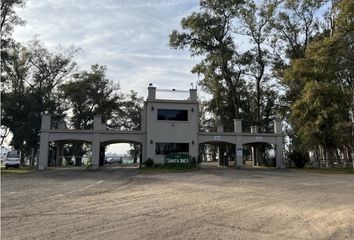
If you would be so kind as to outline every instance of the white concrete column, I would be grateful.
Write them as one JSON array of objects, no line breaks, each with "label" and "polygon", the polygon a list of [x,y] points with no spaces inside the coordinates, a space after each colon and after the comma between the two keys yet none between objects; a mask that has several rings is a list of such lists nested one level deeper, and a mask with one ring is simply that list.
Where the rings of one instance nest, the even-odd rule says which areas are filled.
[{"label": "white concrete column", "polygon": [[49,134],[48,132],[44,132],[42,131],[40,135],[40,148],[39,159],[38,168],[39,170],[43,170],[47,168],[48,166],[49,147]]},{"label": "white concrete column", "polygon": [[140,158],[141,166],[139,163],[140,168],[146,159],[146,148],[145,150],[146,146],[146,145],[142,143],[141,144],[141,152],[142,150],[141,155],[141,160]]},{"label": "white concrete column", "polygon": [[102,116],[100,115],[95,115],[94,118],[94,123],[93,121],[94,126],[93,129],[96,130],[105,130],[105,124],[102,124]]},{"label": "white concrete column", "polygon": [[199,146],[196,139],[194,140],[192,140],[189,144],[189,153],[191,157],[196,157],[194,158],[198,159],[199,147]]},{"label": "white concrete column", "polygon": [[242,120],[238,119],[234,119],[234,132],[237,133],[242,133]]},{"label": "white concrete column", "polygon": [[43,116],[42,114],[41,130],[45,130],[43,129],[49,130],[51,127],[51,115],[47,114],[44,114]]},{"label": "white concrete column", "polygon": [[253,166],[257,166],[258,164],[256,160],[256,150],[254,146],[251,146],[251,153],[253,164]]},{"label": "white concrete column", "polygon": [[155,153],[155,145],[156,143],[151,139],[147,139],[146,144],[145,146],[144,144],[146,156],[145,157],[144,161],[145,161],[149,158],[154,159]]},{"label": "white concrete column", "polygon": [[222,163],[223,155],[221,150],[221,146],[219,143],[218,148],[218,165],[219,167],[223,165],[220,163]]},{"label": "white concrete column", "polygon": [[40,148],[39,157],[38,168],[39,170],[43,170],[47,168],[48,166],[49,146],[49,134],[47,130],[49,130],[51,127],[51,116],[47,114],[43,115],[42,116],[41,128],[40,139]]},{"label": "white concrete column", "polygon": [[94,132],[93,136],[92,147],[92,168],[94,169],[98,169],[99,165],[100,153],[100,134],[95,134]]},{"label": "white concrete column", "polygon": [[257,166],[259,166],[259,163],[261,159],[261,154],[260,147],[258,144],[255,148],[255,157]]},{"label": "white concrete column", "polygon": [[281,137],[277,137],[276,152],[276,168],[285,168],[285,166],[283,156],[283,138]]},{"label": "white concrete column", "polygon": [[251,133],[258,133],[258,128],[260,127],[256,126],[251,126]]},{"label": "white concrete column", "polygon": [[190,96],[189,100],[192,101],[197,101],[197,89],[191,89],[189,90]]},{"label": "white concrete column", "polygon": [[242,140],[242,136],[238,135],[237,137],[236,135],[236,147],[235,152],[236,156],[235,167],[238,168],[242,168],[243,166],[243,149]]},{"label": "white concrete column", "polygon": [[274,121],[274,133],[277,134],[282,134],[282,125],[280,121]]},{"label": "white concrete column", "polygon": [[56,166],[62,166],[63,149],[64,144],[62,143],[60,143],[56,142],[57,149],[56,150]]},{"label": "white concrete column", "polygon": [[156,98],[156,87],[149,86],[148,89],[148,95],[147,100],[155,100]]}]

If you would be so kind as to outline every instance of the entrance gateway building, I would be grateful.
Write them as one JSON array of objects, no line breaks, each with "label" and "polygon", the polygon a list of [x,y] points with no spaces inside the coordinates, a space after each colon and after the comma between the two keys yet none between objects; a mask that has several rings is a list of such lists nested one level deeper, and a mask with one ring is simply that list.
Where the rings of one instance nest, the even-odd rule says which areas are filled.
[{"label": "entrance gateway building", "polygon": [[[48,163],[52,166],[58,166],[62,165],[63,147],[66,143],[84,142],[92,144],[92,168],[98,168],[104,165],[104,152],[107,145],[115,143],[133,143],[141,145],[141,157],[143,162],[149,158],[153,159],[154,163],[163,164],[167,154],[176,153],[186,153],[192,158],[198,158],[199,148],[200,144],[212,143],[216,144],[221,143],[233,144],[235,147],[235,167],[239,168],[243,166],[243,145],[247,144],[262,143],[269,143],[274,146],[276,161],[276,168],[284,168],[283,155],[283,136],[281,130],[281,123],[277,121],[274,122],[274,132],[270,133],[259,133],[253,128],[251,132],[242,132],[242,120],[234,119],[234,132],[224,132],[223,126],[219,125],[216,132],[199,132],[199,106],[196,89],[190,89],[188,99],[182,100],[178,100],[156,99],[156,87],[148,86],[148,96],[144,103],[142,122],[142,129],[139,131],[127,131],[107,130],[106,125],[102,120],[101,116],[94,116],[93,130],[80,130],[66,129],[64,124],[53,124],[52,120],[50,115],[43,115],[42,122],[40,140],[40,151],[38,168],[41,170],[48,168]],[[56,149],[53,154],[50,154],[49,148],[49,143],[54,143]]]}]

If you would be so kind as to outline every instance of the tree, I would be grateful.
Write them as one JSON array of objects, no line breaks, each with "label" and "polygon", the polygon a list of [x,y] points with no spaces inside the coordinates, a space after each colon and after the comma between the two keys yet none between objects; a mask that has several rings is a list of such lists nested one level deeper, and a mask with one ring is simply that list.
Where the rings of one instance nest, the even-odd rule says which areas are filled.
[{"label": "tree", "polygon": [[[8,60],[9,56],[8,50],[9,46],[15,44],[11,37],[13,30],[14,26],[19,25],[23,25],[24,21],[15,14],[14,8],[19,7],[24,7],[26,0],[3,0],[0,4],[1,15],[0,16],[1,20],[0,21],[1,46],[1,59],[0,57],[1,65],[1,87],[4,88],[3,81],[4,74],[2,74],[4,71],[4,63]],[[1,125],[1,129],[3,130],[1,137],[1,146],[10,132],[8,127],[4,125]]]},{"label": "tree", "polygon": [[[350,4],[346,5],[346,1],[336,3],[333,7],[338,14],[330,21],[335,25],[331,25],[331,31],[326,31],[313,37],[307,48],[303,58],[292,60],[289,68],[285,71],[284,78],[289,81],[296,79],[300,86],[302,86],[298,94],[299,96],[292,105],[291,122],[294,127],[295,133],[303,143],[313,149],[319,148],[323,150],[326,160],[333,164],[334,154],[339,148],[346,155],[350,156],[349,152],[353,139],[349,134],[349,126],[350,112],[352,111],[353,87],[353,61],[351,53],[354,45],[353,36],[353,28],[349,26],[353,21],[353,13],[345,10],[350,8]],[[344,13],[345,23],[341,22]],[[347,29],[342,32],[341,29]]]},{"label": "tree", "polygon": [[26,0],[2,0],[0,5],[1,13],[0,32],[1,30],[1,39],[3,42],[3,39],[8,38],[12,33],[15,25],[21,25],[25,23],[21,18],[17,16],[16,12],[13,10],[16,8],[21,8],[25,7]]},{"label": "tree", "polygon": [[7,50],[8,56],[2,66],[2,96],[1,121],[3,125],[9,128],[13,135],[11,143],[16,149],[21,149],[25,155],[30,153],[32,148],[36,154],[39,147],[39,132],[41,125],[41,118],[42,114],[47,113],[58,115],[64,115],[63,110],[58,102],[56,87],[67,78],[75,68],[76,64],[72,60],[76,52],[74,49],[65,50],[55,53],[50,53],[38,40],[34,40],[27,47],[13,42]]},{"label": "tree", "polygon": [[129,94],[122,96],[120,108],[115,110],[113,117],[109,119],[108,126],[111,128],[130,131],[137,130],[141,130],[141,126],[143,107],[143,98],[138,96],[137,92],[131,90]]},{"label": "tree", "polygon": [[273,75],[279,78],[283,86],[285,86],[286,93],[283,99],[284,104],[283,105],[287,111],[293,102],[300,97],[301,90],[304,86],[302,82],[299,82],[300,79],[296,78],[290,78],[284,77],[285,71],[291,62],[305,57],[305,53],[311,40],[319,31],[320,21],[315,16],[327,0],[304,0],[300,1],[292,0],[287,0],[280,4],[279,9],[271,22],[275,31],[272,40],[272,46],[275,53],[273,56]]},{"label": "tree", "polygon": [[108,120],[112,118],[113,112],[119,109],[121,96],[118,92],[119,86],[112,81],[106,78],[105,71],[106,73],[106,67],[95,64],[91,66],[91,72],[83,71],[74,75],[72,80],[66,83],[61,84],[59,88],[61,92],[62,98],[66,99],[66,104],[72,107],[70,109],[73,114],[70,121],[72,125],[75,129],[91,129],[93,126],[93,121],[94,115],[102,115],[103,119]]},{"label": "tree", "polygon": [[170,46],[176,49],[183,49],[188,47],[193,56],[204,56],[203,60],[193,68],[192,72],[202,76],[200,83],[206,91],[213,95],[210,105],[210,110],[217,114],[221,118],[222,122],[229,124],[235,118],[240,118],[240,98],[241,94],[239,90],[244,83],[241,78],[241,73],[237,67],[238,63],[237,55],[235,50],[236,48],[233,39],[233,22],[243,2],[242,0],[219,1],[211,0],[202,0],[200,3],[200,12],[195,12],[181,21],[182,31],[173,31],[170,36]]},{"label": "tree", "polygon": [[255,111],[256,112],[255,121],[259,127],[261,123],[262,117],[262,94],[263,96],[262,86],[267,78],[266,76],[266,70],[270,54],[267,48],[264,44],[271,34],[272,27],[271,22],[277,5],[277,1],[266,0],[257,5],[254,1],[249,1],[241,10],[240,18],[242,26],[239,32],[240,34],[248,36],[252,45],[251,49],[246,51],[243,55],[243,58],[247,60],[243,63],[246,65],[245,73],[255,79],[256,100]]},{"label": "tree", "polygon": [[345,134],[345,126],[348,121],[347,111],[343,111],[346,107],[346,101],[340,88],[336,85],[332,83],[321,83],[314,81],[306,83],[302,96],[292,107],[292,121],[303,143],[308,146],[308,149],[314,149],[318,146],[321,146],[325,152],[324,156],[333,168],[334,155],[334,151],[340,147],[340,140]]},{"label": "tree", "polygon": [[[351,119],[351,151],[354,151],[354,56],[354,2],[349,0],[342,0],[335,3],[333,7],[333,12],[338,13],[334,18],[334,24],[333,22],[334,29],[333,40],[336,44],[333,45],[338,47],[336,48],[342,50],[336,53],[341,59],[339,63],[338,68],[339,83],[344,93],[348,93],[348,95],[353,97],[348,98],[347,106],[349,106]],[[348,156],[351,158],[351,155]],[[354,161],[353,159],[350,160]]]}]

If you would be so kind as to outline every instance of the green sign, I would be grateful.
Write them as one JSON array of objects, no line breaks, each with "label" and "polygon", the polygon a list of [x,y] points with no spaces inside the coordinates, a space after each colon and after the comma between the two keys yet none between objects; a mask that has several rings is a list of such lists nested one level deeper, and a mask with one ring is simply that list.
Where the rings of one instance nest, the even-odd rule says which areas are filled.
[{"label": "green sign", "polygon": [[190,160],[189,155],[185,154],[170,154],[165,157],[165,164],[189,164],[190,162]]}]

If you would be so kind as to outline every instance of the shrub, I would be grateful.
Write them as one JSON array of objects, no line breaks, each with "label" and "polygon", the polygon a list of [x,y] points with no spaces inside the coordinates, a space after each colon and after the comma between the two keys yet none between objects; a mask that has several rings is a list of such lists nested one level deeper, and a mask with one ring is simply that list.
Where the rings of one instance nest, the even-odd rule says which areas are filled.
[{"label": "shrub", "polygon": [[288,154],[288,159],[292,162],[294,163],[297,168],[304,168],[307,162],[309,162],[309,156],[307,152],[302,150],[293,150],[292,152]]},{"label": "shrub", "polygon": [[86,162],[86,169],[91,169],[93,164],[92,163],[92,158],[88,158],[90,159]]},{"label": "shrub", "polygon": [[153,159],[149,158],[145,161],[144,160],[145,167],[149,167],[149,168],[153,166],[154,164],[154,163]]},{"label": "shrub", "polygon": [[72,157],[65,157],[65,165],[69,166],[73,166],[74,164],[73,160],[72,162]]}]

